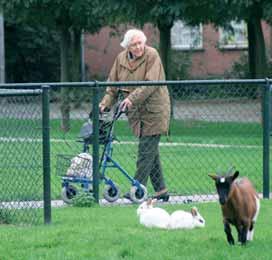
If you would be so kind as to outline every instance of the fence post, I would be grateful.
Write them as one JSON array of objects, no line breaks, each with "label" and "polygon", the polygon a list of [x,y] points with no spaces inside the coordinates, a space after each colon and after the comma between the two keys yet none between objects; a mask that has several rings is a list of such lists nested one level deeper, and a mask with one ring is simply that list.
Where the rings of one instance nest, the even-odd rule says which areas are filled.
[{"label": "fence post", "polygon": [[99,172],[99,106],[99,100],[98,102],[99,97],[98,84],[96,81],[93,90],[92,114],[93,126],[93,136],[94,134],[93,143],[93,185],[94,197],[96,202],[99,203],[99,177],[100,179]]},{"label": "fence post", "polygon": [[268,80],[265,86],[264,85],[263,98],[263,198],[269,198],[269,187],[270,183],[269,176],[269,168],[270,148],[269,150],[270,142],[270,95],[271,87],[269,82]]},{"label": "fence post", "polygon": [[50,175],[50,134],[49,113],[49,92],[50,86],[48,85],[42,85],[42,123],[43,155],[43,183],[44,205],[44,223],[46,224],[50,224],[51,222],[51,196]]}]

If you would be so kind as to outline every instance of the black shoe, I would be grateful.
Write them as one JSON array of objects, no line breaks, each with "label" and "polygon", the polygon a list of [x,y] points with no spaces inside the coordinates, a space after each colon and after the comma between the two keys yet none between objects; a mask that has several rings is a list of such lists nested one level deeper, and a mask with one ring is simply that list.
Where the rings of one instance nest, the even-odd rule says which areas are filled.
[{"label": "black shoe", "polygon": [[169,192],[164,192],[166,193],[161,193],[163,194],[153,196],[153,199],[161,200],[165,202],[167,202],[169,200],[170,196],[168,193]]}]

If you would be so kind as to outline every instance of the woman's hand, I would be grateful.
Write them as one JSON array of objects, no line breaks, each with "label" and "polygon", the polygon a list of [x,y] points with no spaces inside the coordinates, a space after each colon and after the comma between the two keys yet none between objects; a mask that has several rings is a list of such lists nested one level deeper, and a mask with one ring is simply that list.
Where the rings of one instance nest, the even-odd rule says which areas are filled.
[{"label": "woman's hand", "polygon": [[128,111],[132,106],[132,102],[128,99],[130,98],[125,98],[122,102],[120,106],[121,106],[121,109],[124,113],[127,109]]},{"label": "woman's hand", "polygon": [[107,108],[105,105],[101,104],[99,104],[99,109],[100,113],[103,113]]}]

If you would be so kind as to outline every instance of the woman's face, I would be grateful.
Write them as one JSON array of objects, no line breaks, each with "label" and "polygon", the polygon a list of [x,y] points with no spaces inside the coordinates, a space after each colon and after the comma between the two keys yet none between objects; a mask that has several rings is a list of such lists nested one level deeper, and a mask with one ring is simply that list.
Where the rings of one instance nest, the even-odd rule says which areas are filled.
[{"label": "woman's face", "polygon": [[142,56],[144,53],[144,48],[145,44],[143,40],[140,36],[136,35],[133,37],[132,38],[128,47],[129,51],[137,58]]}]

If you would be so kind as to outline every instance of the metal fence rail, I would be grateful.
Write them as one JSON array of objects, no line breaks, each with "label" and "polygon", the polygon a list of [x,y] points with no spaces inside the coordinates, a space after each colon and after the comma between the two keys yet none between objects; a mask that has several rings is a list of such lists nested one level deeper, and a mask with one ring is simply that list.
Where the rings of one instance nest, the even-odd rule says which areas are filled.
[{"label": "metal fence rail", "polygon": [[[267,199],[270,195],[269,161],[270,157],[269,141],[270,131],[270,105],[271,79],[261,79],[259,80],[217,80],[142,82],[100,82],[66,83],[4,84],[0,85],[0,94],[1,106],[5,109],[0,111],[1,127],[1,160],[0,167],[4,180],[0,195],[0,219],[8,221],[18,214],[15,218],[24,221],[29,208],[43,207],[44,223],[51,223],[51,200],[63,200],[63,182],[72,166],[72,160],[84,151],[84,144],[80,138],[80,130],[89,120],[89,114],[92,110],[93,138],[88,151],[92,156],[92,179],[88,182],[80,182],[70,183],[78,192],[82,190],[93,193],[97,202],[108,205],[127,204],[132,203],[122,196],[131,189],[131,180],[118,168],[106,168],[105,175],[120,188],[119,198],[114,202],[103,199],[103,193],[108,184],[101,180],[101,158],[104,146],[99,139],[99,117],[98,104],[107,86],[117,87],[156,86],[167,85],[171,96],[171,112],[170,135],[160,139],[160,153],[165,180],[170,194],[170,203],[183,203],[216,199],[213,183],[206,175],[212,172],[223,172],[234,166],[242,176],[248,176],[254,183],[258,191]],[[138,140],[131,132],[125,115],[121,115],[114,125],[114,134],[116,138],[112,146],[112,157],[132,179],[136,169]],[[61,88],[67,90],[67,99],[64,105],[61,99]],[[149,181],[147,187],[149,197],[155,194]],[[63,125],[64,112],[70,125],[64,130]],[[33,219],[40,219],[41,209],[35,210],[38,217]],[[112,120],[112,113],[107,113],[107,120]],[[19,204],[10,209],[6,207],[18,202]]]}]

